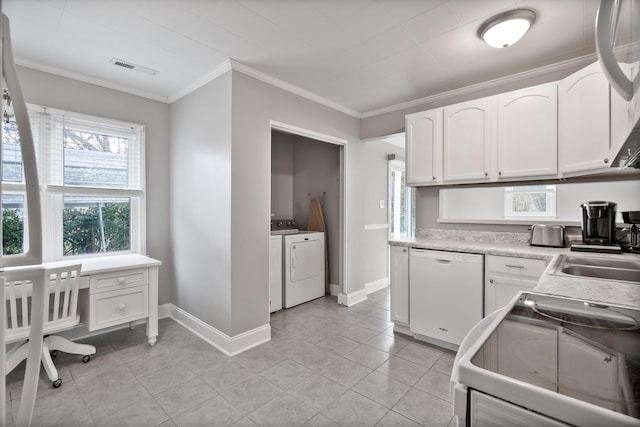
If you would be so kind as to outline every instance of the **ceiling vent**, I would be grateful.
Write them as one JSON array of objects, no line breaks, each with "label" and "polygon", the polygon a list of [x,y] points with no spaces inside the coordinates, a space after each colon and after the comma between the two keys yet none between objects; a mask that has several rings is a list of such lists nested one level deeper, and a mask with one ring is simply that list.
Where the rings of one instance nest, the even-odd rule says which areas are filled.
[{"label": "ceiling vent", "polygon": [[142,73],[151,75],[155,75],[159,73],[159,71],[146,67],[139,65],[113,57],[110,61],[111,64],[128,69],[138,71]]}]

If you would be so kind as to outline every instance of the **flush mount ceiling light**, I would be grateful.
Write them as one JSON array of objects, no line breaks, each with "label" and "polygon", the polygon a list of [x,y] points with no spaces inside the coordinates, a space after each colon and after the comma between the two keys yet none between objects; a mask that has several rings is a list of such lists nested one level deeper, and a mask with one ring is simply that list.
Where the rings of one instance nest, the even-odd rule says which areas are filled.
[{"label": "flush mount ceiling light", "polygon": [[489,19],[482,24],[478,31],[479,37],[492,47],[499,48],[507,47],[515,43],[520,40],[533,24],[537,15],[532,11],[527,9],[518,9],[505,12],[497,15]]}]

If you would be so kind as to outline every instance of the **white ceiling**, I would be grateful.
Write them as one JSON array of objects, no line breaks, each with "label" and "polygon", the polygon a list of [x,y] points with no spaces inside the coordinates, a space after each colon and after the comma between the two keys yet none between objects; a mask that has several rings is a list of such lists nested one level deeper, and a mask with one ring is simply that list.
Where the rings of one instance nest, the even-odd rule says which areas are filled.
[{"label": "white ceiling", "polygon": [[[209,79],[231,59],[358,117],[417,99],[594,53],[594,23],[599,0],[169,0],[3,0],[3,11],[10,18],[14,51],[18,64],[67,76],[167,102],[171,102]],[[532,29],[521,41],[506,49],[493,49],[477,38],[477,29],[489,16],[515,8],[528,8],[536,11],[537,19]],[[114,57],[159,71],[158,75],[149,75],[114,66],[109,61]]]}]

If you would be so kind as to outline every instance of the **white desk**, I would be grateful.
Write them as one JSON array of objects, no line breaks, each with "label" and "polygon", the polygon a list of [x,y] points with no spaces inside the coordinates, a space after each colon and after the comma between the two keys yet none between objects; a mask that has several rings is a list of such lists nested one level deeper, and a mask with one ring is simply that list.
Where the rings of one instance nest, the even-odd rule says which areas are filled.
[{"label": "white desk", "polygon": [[[86,289],[86,292],[81,292],[79,304],[81,318],[90,332],[126,323],[132,324],[135,320],[147,319],[146,333],[149,345],[154,345],[157,339],[158,331],[158,268],[162,262],[146,256],[135,254],[96,257],[52,262],[42,264],[43,268],[51,268],[74,264],[82,264],[80,289]],[[5,270],[21,269],[26,267],[12,267]]]}]

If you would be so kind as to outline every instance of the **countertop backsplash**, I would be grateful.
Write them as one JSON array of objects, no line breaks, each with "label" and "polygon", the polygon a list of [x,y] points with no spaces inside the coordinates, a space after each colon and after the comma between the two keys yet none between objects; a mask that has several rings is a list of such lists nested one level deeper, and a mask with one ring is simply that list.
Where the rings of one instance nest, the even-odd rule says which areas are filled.
[{"label": "countertop backsplash", "polygon": [[[416,237],[438,240],[454,240],[481,243],[494,243],[515,244],[520,243],[529,244],[530,232],[506,232],[486,231],[468,230],[446,229],[424,228],[416,228]],[[581,241],[583,237],[579,234],[568,234],[566,237],[567,245],[573,241]]]}]

